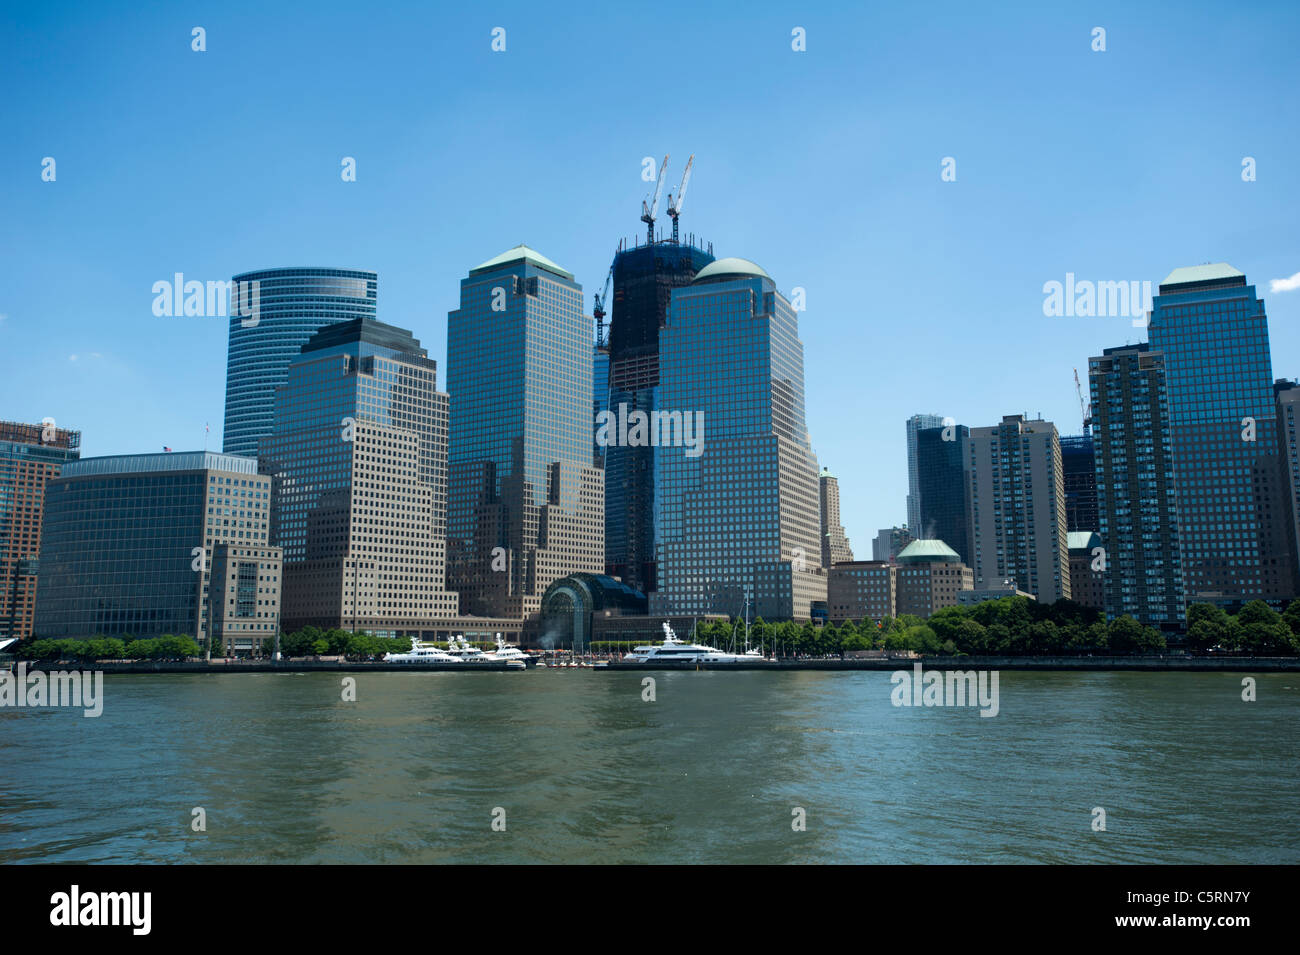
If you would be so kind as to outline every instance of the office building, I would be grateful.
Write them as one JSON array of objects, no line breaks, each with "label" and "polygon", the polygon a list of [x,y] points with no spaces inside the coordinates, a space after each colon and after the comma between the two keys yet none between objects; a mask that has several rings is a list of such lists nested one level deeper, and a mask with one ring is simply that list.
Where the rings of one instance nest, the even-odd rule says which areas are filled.
[{"label": "office building", "polygon": [[213,545],[209,584],[210,598],[207,603],[208,631],[212,634],[213,653],[242,656],[259,651],[264,643],[274,640],[275,632],[268,633],[265,625],[268,620],[279,620],[282,570],[282,551],[279,547],[224,541]]},{"label": "office building", "polygon": [[314,333],[326,325],[376,316],[377,273],[370,271],[323,268],[281,268],[249,272],[234,276],[242,310],[256,313],[244,317],[236,306],[230,308],[223,450],[227,453],[257,457],[259,441],[271,433],[276,390],[285,383],[288,367]]},{"label": "office building", "polygon": [[1286,491],[1289,503],[1292,528],[1289,537],[1296,565],[1300,568],[1300,442],[1297,437],[1297,408],[1300,404],[1300,384],[1294,381],[1280,380],[1274,384],[1277,413],[1281,464],[1284,475],[1282,486]]},{"label": "office building", "polygon": [[262,442],[261,470],[273,480],[272,542],[283,549],[282,614],[287,631],[311,625],[390,635],[417,633],[432,622],[456,616],[458,598],[446,588],[445,552],[448,397],[437,390],[436,364],[410,332],[366,317],[321,328],[301,349],[276,397],[273,433]]},{"label": "office building", "polygon": [[1264,305],[1242,272],[1225,263],[1177,268],[1160,283],[1149,325],[1150,349],[1164,353],[1183,574],[1187,601],[1231,605],[1256,598],[1286,600],[1296,596],[1295,561],[1290,544],[1292,520],[1276,418],[1267,318]]},{"label": "office building", "polygon": [[1094,437],[1090,432],[1082,435],[1060,436],[1067,527],[1067,531],[1091,531],[1097,529],[1099,522],[1094,454]]},{"label": "office building", "polygon": [[853,561],[853,555],[849,541],[846,536],[840,519],[840,500],[838,480],[824,467],[819,476],[820,523],[822,548],[821,557],[823,567],[828,569],[837,563]]},{"label": "office building", "polygon": [[969,427],[952,424],[946,427],[924,428],[916,431],[916,457],[918,474],[916,495],[920,523],[914,528],[922,540],[942,540],[956,552],[962,562],[968,564],[970,559],[968,542],[969,518],[966,507],[965,445],[969,437]]},{"label": "office building", "polygon": [[1053,422],[1012,415],[1003,417],[1001,424],[971,429],[968,441],[968,509],[971,521],[969,539],[976,591],[1004,585],[1004,580],[1047,604],[1071,596],[1061,454],[1058,432]]},{"label": "office building", "polygon": [[[672,290],[689,286],[699,271],[714,261],[711,251],[688,243],[659,242],[647,245],[621,246],[614,259],[612,270],[612,311],[608,345],[608,389],[600,397],[607,402],[601,407],[625,414],[653,414],[659,406],[661,332],[667,322]],[[647,595],[657,588],[655,521],[654,505],[660,448],[650,445],[615,444],[605,448],[605,540],[607,572]]]},{"label": "office building", "polygon": [[1105,574],[1101,568],[1106,566],[1100,534],[1094,531],[1069,531],[1068,536],[1069,560],[1072,600],[1080,605],[1097,610],[1105,611]]},{"label": "office building", "polygon": [[[279,576],[279,550],[268,546],[271,479],[258,475],[256,459],[213,452],[197,451],[88,458],[64,463],[61,475],[48,484],[42,538],[40,585],[37,592],[35,636],[57,638],[193,636],[203,643],[209,634],[213,561],[221,547],[258,550],[258,577]],[[275,580],[260,580],[252,604],[235,607],[244,648],[251,648],[251,640],[275,637],[279,623]],[[243,554],[224,554],[224,568],[241,561]]]},{"label": "office building", "polygon": [[973,572],[961,560],[956,551],[941,540],[925,539],[911,542],[896,557],[896,601],[897,615],[909,614],[926,618],[942,608],[957,605],[960,593],[973,589]]},{"label": "office building", "polygon": [[0,422],[0,640],[29,638],[32,633],[36,602],[42,521],[47,483],[58,476],[63,465],[79,458],[80,432],[57,428],[52,418],[38,424]]},{"label": "office building", "polygon": [[924,533],[924,527],[921,516],[920,472],[918,458],[917,435],[923,429],[942,428],[945,420],[942,416],[933,414],[915,414],[906,420],[906,443],[908,474],[907,517],[907,527],[912,528],[914,533]]},{"label": "office building", "polygon": [[974,606],[984,602],[998,600],[1010,597],[1017,597],[1035,600],[1034,595],[1019,589],[1009,582],[1005,582],[986,588],[963,590],[958,593],[958,605],[963,607]]},{"label": "office building", "polygon": [[887,618],[891,619],[897,616],[897,568],[889,561],[850,561],[835,565],[828,572],[828,617],[834,623],[868,620],[878,623]]},{"label": "office building", "polygon": [[660,332],[659,410],[665,415],[656,493],[659,590],[649,595],[651,614],[742,613],[748,595],[757,614],[767,619],[807,620],[825,613],[826,578],[821,561],[818,471],[805,420],[803,347],[798,335],[797,315],[766,272],[748,260],[727,257],[700,269],[690,286],[673,290],[667,325]]},{"label": "office building", "polygon": [[581,287],[570,272],[522,244],[473,268],[461,282],[460,307],[448,315],[448,388],[451,398],[448,539],[449,578],[465,614],[519,618],[538,613],[544,593],[553,581],[577,572],[603,573],[604,473],[593,465],[593,372],[591,319],[583,312]]},{"label": "office building", "polygon": [[[1185,617],[1183,572],[1180,545],[1180,503],[1176,494],[1165,355],[1145,344],[1106,349],[1088,362],[1092,410],[1092,435],[1097,474],[1098,535],[1102,561],[1071,552],[1071,566],[1088,567],[1089,588],[1098,573],[1104,589],[1103,609],[1111,619],[1128,614],[1144,624],[1170,631],[1180,630]],[[1087,597],[1075,594],[1075,601],[1093,606],[1091,591]]]},{"label": "office building", "polygon": [[915,539],[906,525],[880,529],[876,537],[873,541],[873,560],[892,562],[903,549]]}]

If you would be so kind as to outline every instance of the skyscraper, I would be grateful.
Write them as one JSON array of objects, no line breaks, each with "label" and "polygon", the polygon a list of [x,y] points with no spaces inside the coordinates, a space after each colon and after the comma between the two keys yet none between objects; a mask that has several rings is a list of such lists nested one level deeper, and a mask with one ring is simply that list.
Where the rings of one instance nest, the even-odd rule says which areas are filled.
[{"label": "skyscraper", "polygon": [[853,561],[853,553],[841,522],[840,513],[840,500],[838,480],[827,468],[823,468],[819,476],[819,491],[821,539],[822,543],[822,564],[824,569],[829,570],[836,563]]},{"label": "skyscraper", "polygon": [[1182,564],[1187,601],[1230,603],[1258,598],[1289,598],[1295,596],[1295,563],[1288,543],[1291,514],[1280,455],[1267,322],[1264,305],[1242,272],[1225,263],[1177,268],[1160,284],[1149,326],[1150,347],[1165,355],[1174,474],[1177,496]]},{"label": "skyscraper", "polygon": [[1067,526],[1069,531],[1093,531],[1097,529],[1098,521],[1097,485],[1094,464],[1094,437],[1089,432],[1084,435],[1060,436]]},{"label": "skyscraper", "polygon": [[[608,364],[608,409],[652,414],[657,407],[661,371],[660,338],[667,319],[672,290],[689,285],[699,271],[715,260],[711,252],[688,244],[663,242],[619,249],[613,264],[613,295]],[[658,472],[658,447],[616,445],[605,448],[605,531],[607,572],[645,593],[656,590],[655,489]]]},{"label": "skyscraper", "polygon": [[63,465],[79,458],[80,432],[57,428],[51,418],[41,424],[0,422],[0,640],[11,638],[24,639],[32,635],[38,579],[42,521],[47,483],[58,476]]},{"label": "skyscraper", "polygon": [[582,290],[570,272],[522,244],[473,268],[461,283],[460,308],[448,314],[448,387],[451,397],[449,518],[449,578],[460,595],[461,613],[516,618],[539,612],[542,595],[554,580],[579,571],[603,573],[604,475],[593,463],[592,325],[582,306]]},{"label": "skyscraper", "polygon": [[907,526],[915,534],[924,534],[921,521],[919,485],[920,476],[917,457],[917,433],[923,429],[942,427],[944,420],[943,416],[932,414],[915,414],[906,421],[907,460],[909,488],[907,498]]},{"label": "skyscraper", "polygon": [[[276,389],[285,382],[289,364],[298,356],[300,348],[319,328],[332,323],[376,317],[376,272],[325,268],[285,268],[247,272],[233,277],[237,283],[256,283],[256,317],[242,317],[231,307],[223,448],[226,453],[253,456],[258,455],[258,441],[271,433]],[[248,293],[246,301],[251,302],[255,297]]]},{"label": "skyscraper", "polygon": [[1274,386],[1277,409],[1282,469],[1284,473],[1283,488],[1287,491],[1291,514],[1292,529],[1288,539],[1300,573],[1300,440],[1297,429],[1297,420],[1300,416],[1300,383],[1288,380],[1278,380]]},{"label": "skyscraper", "polygon": [[[35,627],[35,636],[81,638],[108,636],[140,638],[186,634],[206,641],[212,619],[238,618],[222,629],[229,642],[242,652],[252,650],[254,641],[273,638],[278,630],[279,550],[268,546],[270,479],[258,475],[255,458],[197,451],[90,458],[67,462],[47,490]],[[224,578],[213,588],[214,559],[236,569],[250,549],[258,552],[238,605],[227,614]],[[210,603],[210,592],[219,588],[224,596],[215,609]]]},{"label": "skyscraper", "polygon": [[915,539],[908,527],[904,525],[880,529],[872,544],[873,561],[893,562],[898,554]]},{"label": "skyscraper", "polygon": [[410,635],[457,613],[457,596],[446,589],[445,552],[448,397],[436,389],[436,365],[409,331],[366,318],[325,326],[303,346],[276,398],[273,433],[262,442],[261,468],[273,479],[272,540],[284,550],[283,616],[287,630],[311,625],[368,631],[381,635]]},{"label": "skyscraper", "polygon": [[[1093,413],[1092,434],[1098,479],[1095,483],[1099,516],[1098,536],[1104,557],[1099,574],[1107,616],[1114,618],[1127,614],[1143,623],[1167,630],[1178,630],[1184,617],[1184,590],[1180,550],[1179,514],[1175,492],[1165,355],[1146,344],[1105,349],[1102,355],[1089,359],[1089,378]],[[1098,556],[1089,554],[1089,573]]]},{"label": "skyscraper", "polygon": [[1045,604],[1071,596],[1063,481],[1059,437],[1054,423],[1040,419],[1028,421],[1023,415],[1009,415],[998,425],[971,429],[968,441],[970,543],[976,591],[999,587],[1007,580]]},{"label": "skyscraper", "polygon": [[667,324],[660,334],[660,411],[670,421],[697,422],[694,440],[659,440],[660,467],[656,489],[659,590],[651,595],[652,614],[743,613],[747,595],[752,596],[754,612],[768,619],[809,619],[826,611],[826,579],[821,563],[818,471],[805,421],[803,358],[796,313],[765,271],[745,259],[725,258],[700,269],[690,285],[673,291]]},{"label": "skyscraper", "polygon": [[919,523],[911,529],[923,540],[941,540],[955,551],[964,565],[971,566],[965,461],[968,426],[952,424],[946,427],[922,428],[915,433],[916,445],[917,482],[914,499],[919,509]]}]

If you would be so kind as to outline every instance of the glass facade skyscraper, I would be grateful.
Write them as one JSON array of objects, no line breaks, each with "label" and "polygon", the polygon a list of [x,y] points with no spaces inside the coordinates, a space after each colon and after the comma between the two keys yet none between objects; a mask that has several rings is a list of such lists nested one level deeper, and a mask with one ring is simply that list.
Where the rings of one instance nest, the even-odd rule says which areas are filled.
[{"label": "glass facade skyscraper", "polygon": [[919,429],[916,433],[916,461],[918,478],[913,497],[918,509],[919,524],[912,528],[921,540],[941,540],[952,549],[966,566],[972,566],[969,542],[969,520],[964,456],[970,429],[962,424]]},{"label": "glass facade skyscraper", "polygon": [[1174,476],[1176,484],[1182,564],[1187,601],[1230,603],[1258,598],[1286,599],[1295,596],[1293,555],[1289,545],[1290,512],[1279,446],[1267,320],[1264,305],[1242,272],[1225,263],[1175,269],[1159,286],[1149,326],[1150,347],[1165,354]]},{"label": "glass facade skyscraper", "polygon": [[1098,530],[1098,491],[1096,482],[1094,452],[1094,439],[1092,434],[1060,436],[1067,525],[1068,532]]},{"label": "glass facade skyscraper", "polygon": [[604,474],[593,465],[592,321],[582,308],[582,289],[571,273],[522,244],[473,268],[461,282],[460,307],[448,317],[448,388],[451,399],[449,464],[448,554],[450,586],[459,592],[461,613],[516,619],[539,611],[543,594],[552,581],[576,572],[602,573],[604,566],[603,530]]},{"label": "glass facade skyscraper", "polygon": [[942,427],[944,420],[942,416],[934,414],[915,414],[906,421],[906,444],[909,488],[906,501],[907,519],[907,527],[915,534],[925,534],[922,525],[920,493],[920,473],[917,452],[917,434],[924,429]]},{"label": "glass facade skyscraper", "polygon": [[[1111,619],[1127,614],[1146,624],[1173,631],[1181,627],[1185,610],[1165,362],[1165,355],[1145,344],[1107,349],[1089,360],[1093,441],[1097,478],[1095,482],[1099,520],[1097,537],[1104,552],[1104,566],[1099,575],[1103,592],[1103,607]],[[1095,563],[1095,555],[1089,555],[1088,567]]]},{"label": "glass facade skyscraper", "polygon": [[743,614],[747,597],[752,598],[752,612],[765,618],[805,620],[825,614],[827,579],[821,562],[818,470],[805,420],[803,346],[798,336],[797,314],[763,269],[744,259],[726,257],[700,270],[690,285],[673,291],[667,324],[660,332],[660,412],[702,422],[693,447],[684,440],[659,442],[660,467],[656,490],[659,590],[650,595],[651,613],[667,615],[715,613]]},{"label": "glass facade skyscraper", "polygon": [[358,319],[320,329],[303,347],[277,394],[273,434],[262,443],[261,470],[273,478],[272,541],[284,549],[284,619],[287,630],[310,624],[393,635],[414,635],[457,612],[457,597],[445,588],[445,529],[448,396],[436,390],[436,365],[409,331],[369,319]]},{"label": "glass facade skyscraper", "polygon": [[[672,290],[689,285],[699,270],[715,260],[710,252],[690,244],[660,242],[619,250],[613,264],[612,312],[609,342],[608,409],[614,412],[651,414],[657,408],[660,373],[660,336],[667,319]],[[655,486],[657,482],[659,449],[652,446],[614,445],[605,450],[605,537],[607,573],[647,594],[657,588],[655,529]]]},{"label": "glass facade skyscraper", "polygon": [[255,321],[230,310],[223,450],[230,454],[257,456],[259,440],[271,433],[276,389],[285,382],[289,364],[298,356],[301,346],[318,330],[328,324],[376,316],[377,274],[371,271],[322,268],[283,268],[249,272],[234,276],[235,283],[257,283],[257,312]]},{"label": "glass facade skyscraper", "polygon": [[209,596],[214,554],[224,547],[233,559],[241,549],[258,549],[261,573],[256,573],[240,632],[266,639],[278,632],[279,552],[268,547],[270,480],[258,475],[256,459],[202,451],[90,458],[68,462],[47,488],[35,630],[35,636],[81,638],[100,636],[141,637],[187,634],[205,640],[210,617]]}]

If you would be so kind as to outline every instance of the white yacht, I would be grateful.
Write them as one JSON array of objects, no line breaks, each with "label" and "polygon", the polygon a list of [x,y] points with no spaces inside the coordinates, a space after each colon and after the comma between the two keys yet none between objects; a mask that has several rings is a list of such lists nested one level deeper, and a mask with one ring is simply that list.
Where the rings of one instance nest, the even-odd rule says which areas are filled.
[{"label": "white yacht", "polygon": [[404,663],[447,664],[467,666],[477,663],[496,662],[505,662],[510,670],[524,669],[525,665],[522,661],[513,659],[495,660],[482,652],[465,644],[462,637],[460,641],[463,649],[457,647],[455,641],[448,641],[452,649],[449,653],[434,646],[416,645],[407,653],[387,653],[382,660],[387,663]]},{"label": "white yacht", "polygon": [[463,662],[436,647],[416,645],[410,651],[403,653],[386,653],[382,660],[387,663],[456,663]]},{"label": "white yacht", "polygon": [[505,644],[501,634],[496,633],[496,650],[488,652],[486,656],[492,660],[503,661],[522,661],[526,666],[537,664],[537,658],[523,651],[519,647]]},{"label": "white yacht", "polygon": [[461,662],[470,663],[493,662],[493,657],[468,643],[463,635],[457,635],[449,639],[447,653],[454,658]]},{"label": "white yacht", "polygon": [[624,662],[651,663],[678,661],[689,663],[708,663],[719,664],[769,662],[755,650],[741,654],[725,652],[712,647],[680,641],[666,620],[662,625],[666,640],[660,645],[648,645],[636,647],[622,658]]}]

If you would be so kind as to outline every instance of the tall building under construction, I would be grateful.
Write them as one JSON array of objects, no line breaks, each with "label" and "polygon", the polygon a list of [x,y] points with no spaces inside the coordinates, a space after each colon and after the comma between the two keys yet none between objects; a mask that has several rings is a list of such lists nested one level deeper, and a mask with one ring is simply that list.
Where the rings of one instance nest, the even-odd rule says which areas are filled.
[{"label": "tall building under construction", "polygon": [[[666,239],[653,233],[660,188],[649,208],[643,204],[642,220],[647,223],[646,243],[620,243],[612,268],[613,292],[611,322],[607,344],[608,389],[605,406],[613,413],[649,412],[657,409],[660,378],[660,332],[666,323],[672,289],[688,286],[700,270],[714,261],[711,245],[697,244],[694,235],[679,241],[676,225],[691,167],[689,162],[675,200],[670,195],[668,213],[673,219],[673,235]],[[605,520],[606,572],[646,594],[657,589],[655,522],[655,487],[660,448],[652,446],[610,446],[605,449]],[[598,341],[596,363],[602,361]],[[658,182],[662,186],[664,169],[660,170]]]}]

